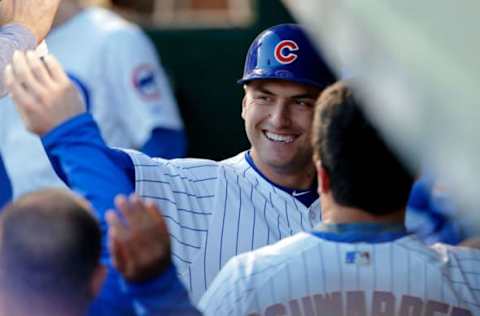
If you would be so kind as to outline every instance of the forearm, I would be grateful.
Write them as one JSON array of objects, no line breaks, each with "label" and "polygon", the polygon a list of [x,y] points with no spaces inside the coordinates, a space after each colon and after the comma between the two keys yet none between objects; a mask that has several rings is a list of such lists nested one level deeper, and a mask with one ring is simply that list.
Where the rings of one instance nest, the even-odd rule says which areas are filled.
[{"label": "forearm", "polygon": [[34,49],[36,45],[36,39],[34,35],[26,28],[18,24],[8,24],[0,27],[0,97],[6,94],[4,83],[3,75],[5,67],[11,62],[13,54],[15,50],[23,50]]},{"label": "forearm", "polygon": [[68,120],[42,137],[42,141],[52,165],[57,173],[66,183],[69,187],[89,200],[95,210],[101,225],[103,236],[106,237],[107,227],[104,217],[106,210],[114,208],[114,197],[118,194],[129,194],[133,191],[134,187],[130,171],[133,166],[127,154],[108,148],[101,137],[99,129],[90,114],[85,113]]}]

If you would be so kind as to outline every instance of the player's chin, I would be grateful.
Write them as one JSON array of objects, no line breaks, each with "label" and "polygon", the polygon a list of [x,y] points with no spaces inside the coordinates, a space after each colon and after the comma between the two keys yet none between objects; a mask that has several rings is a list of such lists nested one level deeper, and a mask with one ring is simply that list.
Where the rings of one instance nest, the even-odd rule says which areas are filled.
[{"label": "player's chin", "polygon": [[266,156],[264,160],[268,163],[267,164],[276,169],[282,169],[287,170],[291,169],[292,165],[296,165],[296,159],[295,155],[292,155],[292,153],[277,153],[269,152]]}]

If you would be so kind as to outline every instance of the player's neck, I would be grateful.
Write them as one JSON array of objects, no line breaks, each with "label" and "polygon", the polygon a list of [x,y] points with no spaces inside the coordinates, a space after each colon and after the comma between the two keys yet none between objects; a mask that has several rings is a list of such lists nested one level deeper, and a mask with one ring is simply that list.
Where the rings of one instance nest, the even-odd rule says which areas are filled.
[{"label": "player's neck", "polygon": [[313,162],[309,165],[304,166],[298,170],[287,170],[279,168],[274,168],[270,166],[255,158],[255,154],[252,150],[251,156],[256,167],[269,181],[279,186],[291,189],[304,190],[311,188],[314,182],[316,175],[314,167]]},{"label": "player's neck", "polygon": [[378,216],[373,215],[361,209],[343,206],[335,202],[331,196],[325,196],[325,194],[321,194],[322,222],[329,224],[363,223],[393,224],[405,224],[405,210],[401,209],[388,215]]}]

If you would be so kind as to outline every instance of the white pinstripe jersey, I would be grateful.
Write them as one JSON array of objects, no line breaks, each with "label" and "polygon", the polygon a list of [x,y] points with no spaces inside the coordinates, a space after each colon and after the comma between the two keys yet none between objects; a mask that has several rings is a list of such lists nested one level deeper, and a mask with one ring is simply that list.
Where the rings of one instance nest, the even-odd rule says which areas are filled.
[{"label": "white pinstripe jersey", "polygon": [[140,153],[128,151],[135,166],[136,192],[142,197],[155,200],[163,212],[170,231],[172,243],[172,255],[181,277],[190,293],[195,304],[203,294],[210,283],[223,266],[231,257],[275,242],[300,231],[312,229],[320,220],[320,208],[318,199],[308,208],[287,193],[273,186],[252,168],[245,159],[245,152],[222,162],[198,159],[183,159],[167,160],[148,157]]},{"label": "white pinstripe jersey", "polygon": [[413,236],[406,236],[389,242],[377,243],[349,243],[325,240],[305,232],[301,232],[276,244],[234,258],[227,263],[200,302],[200,308],[207,315],[270,315],[383,316],[438,316],[442,315],[461,316],[480,315],[480,251],[437,244],[433,247],[428,247]]}]

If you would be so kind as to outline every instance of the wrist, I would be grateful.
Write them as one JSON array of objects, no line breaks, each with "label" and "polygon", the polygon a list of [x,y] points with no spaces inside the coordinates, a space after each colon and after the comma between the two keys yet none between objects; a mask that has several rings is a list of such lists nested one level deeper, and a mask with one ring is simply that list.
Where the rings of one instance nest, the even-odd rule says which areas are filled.
[{"label": "wrist", "polygon": [[37,46],[37,39],[36,35],[32,31],[32,30],[25,25],[21,23],[16,22],[12,22],[1,26],[2,32],[13,35],[16,44],[16,48],[23,51],[33,49]]}]

